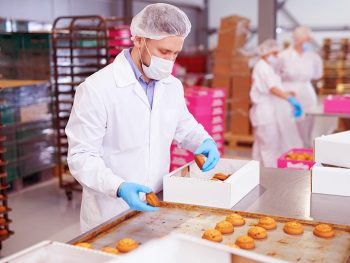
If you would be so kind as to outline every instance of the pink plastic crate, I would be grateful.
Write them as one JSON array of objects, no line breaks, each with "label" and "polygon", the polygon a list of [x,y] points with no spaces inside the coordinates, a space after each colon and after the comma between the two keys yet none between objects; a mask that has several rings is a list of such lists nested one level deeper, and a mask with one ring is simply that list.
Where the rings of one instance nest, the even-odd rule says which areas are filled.
[{"label": "pink plastic crate", "polygon": [[111,47],[116,47],[114,46],[121,47],[129,47],[133,45],[133,43],[130,38],[121,38],[117,39],[112,39],[108,40],[108,46]]},{"label": "pink plastic crate", "polygon": [[120,26],[112,27],[108,29],[108,33],[109,37],[127,37],[131,38],[130,26],[126,25],[122,25]]},{"label": "pink plastic crate", "polygon": [[205,91],[211,94],[213,98],[224,98],[225,100],[226,94],[226,88],[222,88],[218,87],[212,88],[201,86],[192,86],[187,89],[190,89],[194,94]]},{"label": "pink plastic crate", "polygon": [[295,148],[290,150],[286,153],[281,156],[277,161],[277,167],[280,168],[291,168],[299,170],[310,170],[311,168],[315,163],[314,161],[306,160],[287,160],[286,157],[288,154],[293,153],[305,153],[312,154],[313,156],[313,151],[312,149],[308,149],[298,148],[300,149]]},{"label": "pink plastic crate", "polygon": [[331,95],[329,96],[327,96],[324,100],[324,112],[329,113],[350,113],[350,95],[346,95],[342,96],[336,95],[335,96]]}]

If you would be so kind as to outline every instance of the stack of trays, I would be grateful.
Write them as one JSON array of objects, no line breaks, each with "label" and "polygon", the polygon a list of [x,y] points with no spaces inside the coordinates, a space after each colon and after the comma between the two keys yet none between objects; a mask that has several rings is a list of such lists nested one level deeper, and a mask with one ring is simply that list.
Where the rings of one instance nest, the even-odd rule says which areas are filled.
[{"label": "stack of trays", "polygon": [[312,169],[311,184],[313,193],[318,193],[335,195],[346,196],[350,196],[350,130],[349,131],[343,132],[316,138],[314,144],[315,164]]}]

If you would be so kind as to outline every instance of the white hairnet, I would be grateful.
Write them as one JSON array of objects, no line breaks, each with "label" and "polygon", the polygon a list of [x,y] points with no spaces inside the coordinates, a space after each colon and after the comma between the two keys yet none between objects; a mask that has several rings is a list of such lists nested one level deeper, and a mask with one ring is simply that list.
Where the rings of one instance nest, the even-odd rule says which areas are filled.
[{"label": "white hairnet", "polygon": [[155,4],[151,4],[147,6],[136,15],[132,20],[130,28],[132,37],[133,40],[135,36],[138,36],[158,40],[171,36],[179,36],[186,37],[189,33],[191,28],[191,24],[186,14],[181,10],[173,5],[161,3],[157,3]]},{"label": "white hairnet", "polygon": [[276,40],[272,39],[267,39],[258,46],[258,52],[260,56],[264,56],[270,53],[275,52],[279,52],[279,48],[277,44]]},{"label": "white hairnet", "polygon": [[301,41],[309,37],[311,37],[311,31],[308,27],[302,26],[295,28],[293,32],[293,37],[294,41]]}]

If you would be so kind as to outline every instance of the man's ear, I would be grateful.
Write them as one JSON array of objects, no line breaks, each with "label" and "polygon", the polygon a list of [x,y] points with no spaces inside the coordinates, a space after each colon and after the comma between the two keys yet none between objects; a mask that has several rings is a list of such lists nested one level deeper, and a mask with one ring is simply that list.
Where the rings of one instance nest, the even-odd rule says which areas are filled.
[{"label": "man's ear", "polygon": [[139,36],[135,36],[134,39],[134,46],[137,48],[141,48],[142,39],[143,38]]}]

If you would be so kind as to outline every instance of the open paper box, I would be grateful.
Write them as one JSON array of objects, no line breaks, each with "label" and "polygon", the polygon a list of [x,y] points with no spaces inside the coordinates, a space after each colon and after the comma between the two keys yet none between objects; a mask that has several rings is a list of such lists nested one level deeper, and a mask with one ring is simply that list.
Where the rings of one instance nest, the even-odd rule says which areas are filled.
[{"label": "open paper box", "polygon": [[350,168],[350,131],[341,132],[325,136],[317,137],[314,142],[314,148],[315,162],[334,166]]},{"label": "open paper box", "polygon": [[[259,162],[254,161],[227,159],[222,158],[214,169],[208,172],[202,172],[193,161],[175,170],[163,178],[163,197],[164,201],[178,203],[190,204],[214,207],[223,208],[231,208],[250,192],[254,188],[259,184]],[[224,181],[215,181],[209,180],[217,173],[223,173],[231,176]]]},{"label": "open paper box", "polygon": [[228,246],[212,242],[181,234],[172,234],[160,239],[154,239],[141,246],[132,253],[127,254],[120,258],[109,261],[108,263],[131,263],[148,262],[147,259],[153,263],[160,263],[164,262],[171,263],[178,263],[176,262],[187,263],[197,262],[206,263],[233,263],[255,263],[259,262],[280,263],[287,263],[284,261],[242,249],[231,248]]}]

